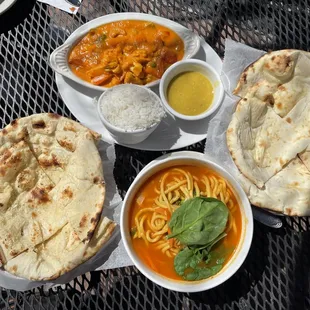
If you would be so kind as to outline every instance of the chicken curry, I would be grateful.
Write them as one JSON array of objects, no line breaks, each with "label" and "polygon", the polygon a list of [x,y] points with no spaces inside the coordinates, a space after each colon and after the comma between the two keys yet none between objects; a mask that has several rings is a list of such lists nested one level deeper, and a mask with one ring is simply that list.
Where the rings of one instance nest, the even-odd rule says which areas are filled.
[{"label": "chicken curry", "polygon": [[124,83],[131,83],[140,85],[144,85],[161,78],[166,69],[174,63],[183,58],[184,54],[184,44],[182,39],[174,32],[170,29],[160,25],[146,21],[126,20],[106,24],[90,30],[74,47],[69,54],[68,62],[73,73],[82,79],[95,85],[110,87]]}]

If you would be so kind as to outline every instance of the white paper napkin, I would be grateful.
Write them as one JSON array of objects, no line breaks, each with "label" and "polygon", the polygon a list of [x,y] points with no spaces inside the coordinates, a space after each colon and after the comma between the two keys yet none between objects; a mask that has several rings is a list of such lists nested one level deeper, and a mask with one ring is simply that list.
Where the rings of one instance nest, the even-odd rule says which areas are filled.
[{"label": "white paper napkin", "polygon": [[258,50],[226,38],[225,45],[225,53],[221,76],[222,83],[224,84],[225,96],[223,103],[217,113],[212,119],[209,124],[207,134],[207,139],[205,149],[205,154],[206,154],[215,161],[222,165],[235,176],[237,175],[237,169],[230,155],[226,141],[226,131],[229,124],[237,102],[241,99],[231,94],[237,84],[241,74],[246,67],[259,58],[266,52]]},{"label": "white paper napkin", "polygon": [[[125,250],[120,237],[119,225],[116,228],[112,237],[108,242],[96,255],[81,265],[57,279],[53,281],[30,281],[26,279],[16,277],[5,271],[0,270],[0,286],[7,289],[13,289],[19,291],[23,291],[44,285],[46,290],[55,285],[68,283],[78,276],[90,271],[114,268],[132,265],[132,263]],[[114,145],[111,145],[103,141],[100,141],[98,147],[101,157],[103,165],[105,184],[106,182],[106,194],[104,206],[103,215],[108,217],[118,224],[120,221],[120,213],[122,205],[122,200],[118,192],[116,184],[113,176],[113,172],[115,160],[115,150]]]},{"label": "white paper napkin", "polygon": [[82,1],[83,0],[37,0],[40,2],[45,3],[60,9],[64,11],[72,14],[76,14],[77,13],[79,8]]}]

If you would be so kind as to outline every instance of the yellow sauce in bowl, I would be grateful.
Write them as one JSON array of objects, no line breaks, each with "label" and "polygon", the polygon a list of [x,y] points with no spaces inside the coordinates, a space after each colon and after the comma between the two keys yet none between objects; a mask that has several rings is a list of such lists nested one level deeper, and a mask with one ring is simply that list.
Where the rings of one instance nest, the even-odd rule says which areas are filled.
[{"label": "yellow sauce in bowl", "polygon": [[206,76],[199,72],[191,71],[183,72],[173,78],[169,85],[167,90],[167,94],[168,104],[177,112],[181,114],[191,116],[195,116],[200,114],[208,110],[212,103],[214,95],[214,90],[212,84]]}]

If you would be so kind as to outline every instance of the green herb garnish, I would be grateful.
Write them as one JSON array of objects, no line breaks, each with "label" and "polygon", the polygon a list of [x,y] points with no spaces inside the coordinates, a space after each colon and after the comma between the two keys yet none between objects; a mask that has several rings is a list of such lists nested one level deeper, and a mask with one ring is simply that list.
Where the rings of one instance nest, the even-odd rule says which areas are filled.
[{"label": "green herb garnish", "polygon": [[171,219],[168,224],[172,232],[168,236],[168,238],[175,238],[186,247],[176,255],[174,262],[174,267],[176,272],[186,280],[199,280],[207,278],[214,275],[222,269],[225,258],[213,259],[211,250],[213,246],[226,236],[225,230],[229,212],[227,207],[222,201],[212,198],[197,197],[185,201],[172,215]]}]

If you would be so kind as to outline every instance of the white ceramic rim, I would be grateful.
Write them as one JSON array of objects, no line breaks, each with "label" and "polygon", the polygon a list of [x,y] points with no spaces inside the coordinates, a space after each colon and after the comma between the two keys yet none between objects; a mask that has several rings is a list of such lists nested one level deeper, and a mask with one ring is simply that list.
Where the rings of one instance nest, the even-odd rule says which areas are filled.
[{"label": "white ceramic rim", "polygon": [[[159,89],[162,102],[166,110],[171,114],[181,119],[193,121],[198,120],[205,118],[215,112],[218,107],[222,103],[224,95],[224,88],[222,84],[221,79],[219,75],[212,66],[201,60],[193,59],[186,59],[188,60],[183,60],[176,63],[171,66],[166,70],[161,79]],[[197,65],[203,67],[212,72],[212,73],[216,78],[218,85],[219,97],[217,101],[213,101],[211,107],[207,110],[199,115],[191,116],[186,115],[179,113],[172,108],[169,104],[166,98],[165,91],[168,83],[164,89],[165,79],[166,81],[167,77],[175,68],[184,66],[187,64],[192,64]],[[187,68],[184,72],[189,70]]]},{"label": "white ceramic rim", "polygon": [[161,99],[156,93],[149,89],[139,85],[133,84],[121,84],[107,89],[106,91],[101,94],[96,103],[97,107],[97,111],[101,120],[105,126],[109,129],[109,127],[115,131],[116,131],[120,133],[129,133],[127,134],[134,133],[140,133],[150,129],[158,125],[160,122],[155,123],[151,125],[151,126],[144,129],[132,130],[127,130],[117,127],[109,122],[105,117],[102,112],[100,106],[100,102],[106,95],[108,93],[112,91],[112,89],[115,90],[115,88],[121,88],[125,86],[123,85],[130,85],[131,87],[135,87],[140,88],[146,91],[156,98],[159,102],[162,107]]},{"label": "white ceramic rim", "polygon": [[[49,59],[49,63],[53,70],[66,77],[86,87],[103,92],[110,89],[102,86],[97,86],[83,80],[74,74],[71,70],[68,63],[67,55],[77,41],[85,35],[91,29],[105,24],[122,20],[140,20],[153,22],[168,28],[177,33],[181,38],[186,46],[184,39],[182,37],[182,31],[188,38],[190,33],[191,42],[195,45],[195,47],[192,52],[183,59],[187,59],[193,57],[198,51],[200,47],[200,37],[195,33],[178,23],[165,18],[153,15],[142,13],[129,12],[127,13],[118,13],[105,15],[92,20],[84,24],[74,31],[61,46],[57,47],[51,54]],[[157,80],[142,86],[147,88],[159,85],[160,79]],[[61,58],[62,64],[59,66],[56,62],[57,58]],[[63,59],[65,54],[66,61]],[[185,49],[185,56],[187,52]]]},{"label": "white ceramic rim", "polygon": [[[156,284],[168,289],[181,292],[198,292],[211,289],[221,284],[231,277],[240,267],[243,263],[249,251],[251,245],[253,234],[253,218],[251,206],[246,195],[241,187],[234,177],[219,165],[210,159],[205,154],[189,151],[181,151],[164,155],[148,164],[138,175],[128,190],[123,203],[120,218],[120,226],[122,239],[127,253],[139,271]],[[173,281],[154,272],[143,263],[131,247],[129,240],[130,238],[130,231],[125,231],[125,227],[128,223],[124,225],[130,206],[126,204],[129,199],[135,195],[138,189],[135,189],[136,184],[140,182],[142,178],[147,176],[148,173],[154,169],[157,173],[156,167],[167,163],[182,159],[196,161],[201,164],[207,165],[212,169],[220,173],[224,178],[228,180],[231,186],[235,191],[241,205],[242,217],[242,234],[238,247],[233,256],[230,260],[218,274],[205,280],[195,282],[187,281]]]},{"label": "white ceramic rim", "polygon": [[7,11],[9,9],[10,9],[17,0],[5,0],[1,3],[0,4],[0,15]]}]

